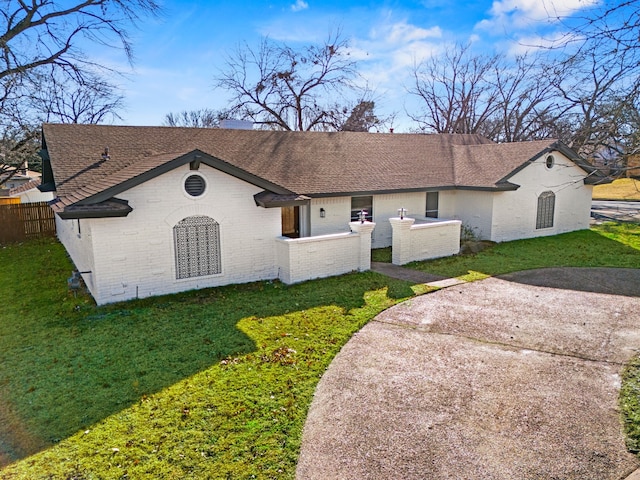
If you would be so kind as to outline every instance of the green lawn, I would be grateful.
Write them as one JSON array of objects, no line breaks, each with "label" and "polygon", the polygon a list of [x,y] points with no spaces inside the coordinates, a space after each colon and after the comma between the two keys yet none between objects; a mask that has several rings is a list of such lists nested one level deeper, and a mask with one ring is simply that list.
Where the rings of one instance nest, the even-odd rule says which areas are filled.
[{"label": "green lawn", "polygon": [[[343,344],[376,314],[414,293],[410,284],[368,272],[286,286],[274,281],[219,288],[98,307],[87,296],[68,294],[66,280],[72,268],[61,246],[53,240],[0,248],[0,453],[0,479],[187,478],[293,478],[305,418],[317,381]],[[448,276],[489,275],[542,266],[640,266],[640,226],[612,225],[561,236],[501,244],[481,254],[412,265]]]},{"label": "green lawn", "polygon": [[489,249],[474,255],[456,256],[424,262],[417,262],[407,265],[408,267],[447,277],[455,277],[465,280],[475,280],[506,273],[536,268],[551,267],[593,267],[602,266],[632,268],[640,268],[640,225],[633,223],[618,224],[608,223],[591,229],[554,236],[500,243]]}]

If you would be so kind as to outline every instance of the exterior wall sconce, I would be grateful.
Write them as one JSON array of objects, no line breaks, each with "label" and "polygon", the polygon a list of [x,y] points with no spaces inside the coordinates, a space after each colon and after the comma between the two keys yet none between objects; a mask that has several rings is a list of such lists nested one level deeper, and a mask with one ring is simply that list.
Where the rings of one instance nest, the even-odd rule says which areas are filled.
[{"label": "exterior wall sconce", "polygon": [[402,220],[407,213],[407,210],[405,208],[401,208],[398,210],[398,214],[401,220]]},{"label": "exterior wall sconce", "polygon": [[367,211],[365,210],[361,210],[358,215],[361,224],[363,224],[365,222],[367,214]]},{"label": "exterior wall sconce", "polygon": [[326,210],[324,208],[320,208],[320,218],[325,218],[326,216]]}]

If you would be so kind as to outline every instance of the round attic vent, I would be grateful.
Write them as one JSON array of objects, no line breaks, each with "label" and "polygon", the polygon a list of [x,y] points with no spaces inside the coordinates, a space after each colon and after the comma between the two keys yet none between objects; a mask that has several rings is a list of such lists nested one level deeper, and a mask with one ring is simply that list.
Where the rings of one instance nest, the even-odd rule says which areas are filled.
[{"label": "round attic vent", "polygon": [[548,155],[546,158],[545,164],[548,169],[550,169],[554,166],[555,162],[555,160],[553,156],[552,155]]},{"label": "round attic vent", "polygon": [[185,190],[187,194],[193,197],[197,197],[202,195],[206,188],[206,180],[201,176],[196,174],[188,176],[185,180],[184,185]]}]

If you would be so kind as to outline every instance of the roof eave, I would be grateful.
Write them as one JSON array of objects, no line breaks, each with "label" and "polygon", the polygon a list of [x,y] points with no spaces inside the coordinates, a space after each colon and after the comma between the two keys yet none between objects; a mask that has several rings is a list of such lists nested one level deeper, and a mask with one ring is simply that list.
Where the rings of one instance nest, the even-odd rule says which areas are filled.
[{"label": "roof eave", "polygon": [[297,195],[293,194],[283,195],[276,194],[268,191],[264,191],[254,195],[254,200],[256,205],[265,208],[271,208],[284,207],[308,205],[310,202],[310,197],[302,195]]},{"label": "roof eave", "polygon": [[60,218],[64,220],[75,219],[103,218],[126,217],[133,209],[126,200],[111,198],[109,200],[95,204],[87,205],[78,205],[78,204],[66,206],[62,209],[56,212]]}]

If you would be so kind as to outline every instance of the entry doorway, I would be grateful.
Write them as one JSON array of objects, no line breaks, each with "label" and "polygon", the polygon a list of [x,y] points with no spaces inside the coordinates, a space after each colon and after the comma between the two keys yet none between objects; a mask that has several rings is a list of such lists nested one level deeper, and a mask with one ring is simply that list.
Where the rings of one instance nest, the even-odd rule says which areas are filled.
[{"label": "entry doorway", "polygon": [[282,217],[282,235],[291,238],[300,238],[300,206],[290,206],[288,207],[281,207]]}]

